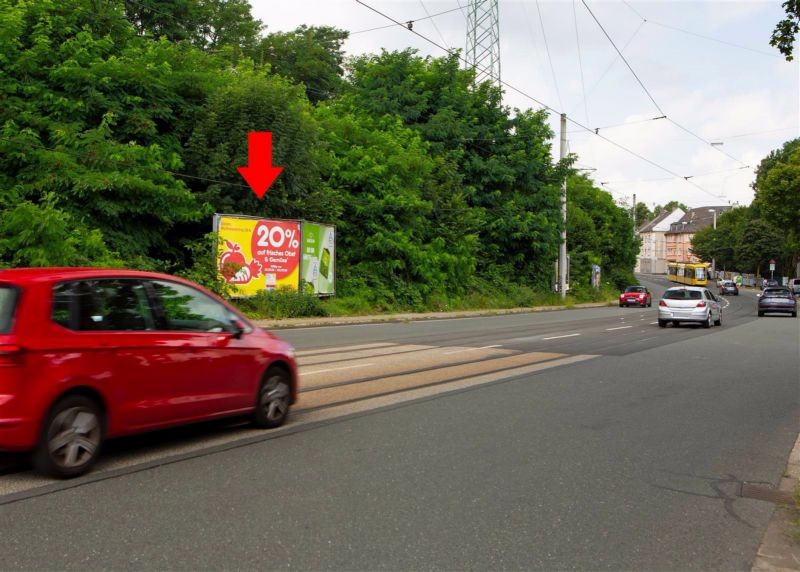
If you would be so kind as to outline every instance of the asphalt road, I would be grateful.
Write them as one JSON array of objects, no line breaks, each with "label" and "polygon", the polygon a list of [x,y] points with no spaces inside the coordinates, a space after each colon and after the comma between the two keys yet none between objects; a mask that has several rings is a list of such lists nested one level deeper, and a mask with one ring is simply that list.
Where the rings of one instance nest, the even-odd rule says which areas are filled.
[{"label": "asphalt road", "polygon": [[[657,327],[656,309],[602,308],[471,319],[292,330],[279,333],[299,348],[304,390],[288,427],[267,434],[232,424],[204,426],[114,443],[105,461],[91,476],[68,482],[46,481],[17,466],[0,477],[0,535],[4,569],[285,568],[314,569],[748,569],[773,509],[769,503],[737,497],[741,481],[778,482],[799,429],[800,319],[755,317],[755,293],[726,298],[722,327]],[[667,283],[645,279],[658,296]]]}]

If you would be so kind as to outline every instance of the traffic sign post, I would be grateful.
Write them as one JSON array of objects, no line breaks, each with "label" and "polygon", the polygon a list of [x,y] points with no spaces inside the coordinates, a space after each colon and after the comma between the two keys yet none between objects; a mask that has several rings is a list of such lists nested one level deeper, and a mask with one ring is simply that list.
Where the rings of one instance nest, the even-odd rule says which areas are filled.
[{"label": "traffic sign post", "polygon": [[772,258],[769,262],[770,266],[770,270],[771,274],[770,279],[772,279],[774,278],[773,273],[774,275],[775,265],[775,260],[773,259]]}]

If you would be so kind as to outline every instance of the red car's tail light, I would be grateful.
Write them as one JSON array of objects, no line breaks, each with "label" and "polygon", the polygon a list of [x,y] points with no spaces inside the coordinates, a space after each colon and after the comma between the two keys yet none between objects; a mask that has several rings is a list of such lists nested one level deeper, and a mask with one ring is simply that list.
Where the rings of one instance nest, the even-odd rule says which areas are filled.
[{"label": "red car's tail light", "polygon": [[21,357],[23,352],[23,348],[15,344],[0,344],[0,367],[18,367],[22,365]]},{"label": "red car's tail light", "polygon": [[701,301],[697,303],[696,307],[701,308],[706,306],[706,302],[705,301]]},{"label": "red car's tail light", "polygon": [[666,307],[668,306],[666,302],[663,300],[662,299],[659,303],[659,306]]}]

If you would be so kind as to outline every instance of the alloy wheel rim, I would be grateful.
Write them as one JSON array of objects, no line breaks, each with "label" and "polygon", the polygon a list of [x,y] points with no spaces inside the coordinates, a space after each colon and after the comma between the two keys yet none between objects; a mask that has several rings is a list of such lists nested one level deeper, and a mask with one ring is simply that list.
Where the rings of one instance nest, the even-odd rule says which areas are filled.
[{"label": "alloy wheel rim", "polygon": [[270,422],[274,422],[278,421],[284,417],[288,411],[289,405],[289,385],[279,376],[272,376],[267,382],[262,393],[262,406],[266,417]]},{"label": "alloy wheel rim", "polygon": [[95,455],[99,446],[101,430],[99,420],[94,412],[84,407],[72,407],[60,412],[54,419],[50,427],[48,443],[48,449],[50,456],[57,465],[64,468],[75,468],[90,462]]}]

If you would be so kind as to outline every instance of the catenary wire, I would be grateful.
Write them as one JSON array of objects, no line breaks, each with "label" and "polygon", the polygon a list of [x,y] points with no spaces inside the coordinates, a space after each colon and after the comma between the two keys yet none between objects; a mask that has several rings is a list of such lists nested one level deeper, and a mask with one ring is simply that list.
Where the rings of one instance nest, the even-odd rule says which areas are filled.
[{"label": "catenary wire", "polygon": [[564,108],[557,79],[550,52],[542,15],[539,0],[536,0],[536,5],[541,29],[546,51],[554,84],[560,107]]},{"label": "catenary wire", "polygon": [[582,61],[581,48],[578,25],[577,19],[576,0],[573,0],[572,3],[574,24],[575,30],[579,66],[580,72],[581,84],[586,122],[590,123],[588,111],[588,107],[583,68]]},{"label": "catenary wire", "polygon": [[[668,168],[661,165],[650,159],[599,133],[595,133],[596,136],[623,151],[671,175],[675,178],[685,180],[688,184],[709,195],[716,198],[721,197],[698,185],[686,177]],[[559,114],[557,110],[529,94],[501,79],[499,83],[514,92],[536,103],[541,107],[551,111],[554,113]],[[403,23],[380,11],[362,0],[355,0],[355,2],[391,21],[397,25],[407,29]],[[412,29],[408,31],[444,51],[449,53],[449,50],[430,38]],[[594,133],[594,130],[573,119],[567,117],[567,121],[587,131]],[[461,61],[468,64],[467,60],[458,54],[457,56]],[[482,67],[480,71],[486,71]]]},{"label": "catenary wire", "polygon": [[[436,24],[435,20],[433,19],[423,1],[424,0],[418,0],[421,6],[429,19],[431,19],[431,23],[442,42],[449,50],[449,46],[441,32]],[[455,12],[455,9],[451,10]]]},{"label": "catenary wire", "polygon": [[[601,82],[612,68],[619,58],[618,53],[609,63],[606,67],[603,72],[587,91],[586,96],[588,98]],[[621,50],[623,54],[628,47],[636,37],[644,25],[644,22],[640,22],[639,25],[624,45]],[[574,109],[574,105],[571,109]]]},{"label": "catenary wire", "polygon": [[[406,27],[409,23],[412,24],[421,21],[435,18],[439,16],[460,10],[464,12],[459,3],[459,7],[432,14],[430,14],[423,4],[423,8],[427,14],[426,16],[406,21],[404,24]],[[382,26],[351,32],[350,35],[359,34],[374,31],[395,27],[397,24],[391,24]]]},{"label": "catenary wire", "polygon": [[629,8],[644,22],[676,31],[689,35],[737,48],[772,57],[781,58],[779,54],[763,51],[753,48],[701,34],[675,26],[666,24],[646,18],[629,3],[625,0],[622,1]]},{"label": "catenary wire", "polygon": [[667,116],[667,120],[677,127],[704,143],[719,153],[745,166],[746,163],[713,145],[707,140],[679,123],[667,115],[655,100],[650,92],[636,73],[628,61],[616,45],[613,40],[590,8],[585,0],[580,0],[589,12],[604,34],[623,60],[628,68],[644,91],[661,114]]}]

